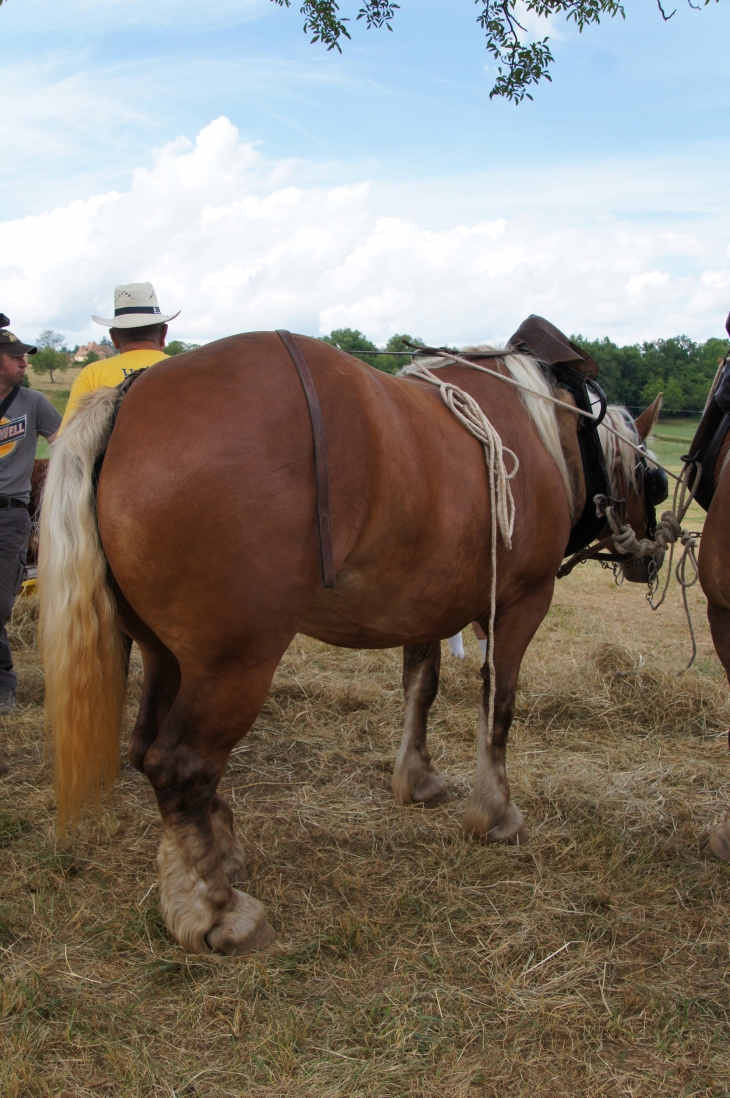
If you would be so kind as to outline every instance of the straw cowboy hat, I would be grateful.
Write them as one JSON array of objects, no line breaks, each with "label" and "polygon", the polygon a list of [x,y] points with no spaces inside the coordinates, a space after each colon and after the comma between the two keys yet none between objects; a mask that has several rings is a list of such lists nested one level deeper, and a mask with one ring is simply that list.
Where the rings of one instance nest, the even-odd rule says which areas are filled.
[{"label": "straw cowboy hat", "polygon": [[92,319],[97,323],[108,328],[135,328],[152,325],[166,323],[178,316],[180,311],[170,315],[161,314],[156,294],[151,282],[116,285],[114,296],[114,319],[106,319],[92,314]]}]

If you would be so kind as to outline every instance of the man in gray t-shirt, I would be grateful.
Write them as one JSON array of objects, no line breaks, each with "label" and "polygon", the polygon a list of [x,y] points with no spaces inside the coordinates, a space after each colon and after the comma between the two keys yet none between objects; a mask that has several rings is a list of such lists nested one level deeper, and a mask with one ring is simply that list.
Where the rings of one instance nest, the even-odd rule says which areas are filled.
[{"label": "man in gray t-shirt", "polygon": [[30,497],[30,482],[39,434],[53,442],[62,417],[42,393],[21,387],[26,368],[26,355],[36,353],[37,348],[23,343],[5,328],[0,330],[0,713],[8,713],[15,707],[17,680],[6,632],[6,626],[23,579],[30,528],[28,505]]}]

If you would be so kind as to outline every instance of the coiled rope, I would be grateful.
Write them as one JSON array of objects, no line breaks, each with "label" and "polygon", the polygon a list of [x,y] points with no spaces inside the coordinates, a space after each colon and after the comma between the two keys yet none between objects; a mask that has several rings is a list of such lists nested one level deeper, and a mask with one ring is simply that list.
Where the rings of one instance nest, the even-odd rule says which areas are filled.
[{"label": "coiled rope", "polygon": [[[492,740],[496,690],[494,656],[494,626],[496,610],[497,541],[499,533],[507,549],[511,550],[515,516],[515,505],[510,483],[519,470],[519,460],[513,451],[503,446],[501,438],[473,397],[458,387],[441,379],[424,366],[409,370],[408,376],[428,382],[438,387],[443,401],[455,417],[483,446],[488,476],[490,504],[490,538],[491,560],[490,595],[487,654],[489,685],[487,712],[487,742]],[[509,455],[513,463],[512,471],[508,472],[505,463],[505,455]]]},{"label": "coiled rope", "polygon": [[[701,478],[701,467],[697,463],[692,489],[688,489],[688,478],[692,465],[685,464],[679,477],[603,420],[602,426],[654,466],[661,469],[675,480],[672,510],[665,510],[657,527],[654,540],[638,539],[630,525],[620,525],[610,504],[606,501],[605,513],[612,531],[612,539],[618,553],[639,559],[669,548],[670,554],[665,583],[659,600],[654,603],[651,588],[647,598],[652,609],[657,610],[665,600],[671,578],[674,548],[678,539],[684,545],[684,551],[676,567],[676,579],[682,590],[683,601],[692,643],[692,654],[685,670],[689,670],[697,656],[697,644],[687,596],[687,590],[698,582],[699,574],[696,552],[700,535],[683,529],[681,523],[693,499]],[[425,367],[411,367],[406,376],[421,378],[439,386],[443,399],[468,430],[482,441],[482,436],[472,429],[472,423],[498,439],[500,466],[504,470],[501,442],[476,402],[464,391],[439,379]],[[576,415],[591,421],[599,418],[557,398],[540,393],[508,376],[441,348],[420,348],[414,353],[413,366],[416,366],[418,355],[436,356],[490,375],[506,384],[564,408]],[[493,629],[496,583],[496,531],[493,508],[492,513],[492,601],[490,613],[489,650],[490,687],[488,733],[491,738],[494,700]],[[489,457],[497,451],[483,442],[490,477],[490,503],[494,490],[494,462]],[[469,408],[469,414],[462,416],[456,410],[456,402],[445,395],[450,391]],[[507,450],[514,459],[515,467],[511,474],[504,473],[504,480],[512,479],[520,466],[516,455]],[[686,574],[688,560],[694,575],[687,581]],[[499,357],[508,357],[512,352],[506,348]],[[508,486],[514,524],[514,503]],[[500,528],[504,536],[504,527],[500,516]],[[502,479],[497,476],[497,489]],[[511,548],[511,539],[504,542]],[[721,372],[719,368],[715,384]]]},{"label": "coiled rope", "polygon": [[[595,422],[598,417],[560,399],[541,393],[509,376],[442,349],[422,348],[418,347],[418,351],[422,352],[422,357],[440,357],[480,372],[484,372],[508,385],[526,392],[543,400],[554,404],[589,422]],[[637,453],[641,454],[652,466],[662,469],[670,477],[679,482],[681,478],[645,452],[642,447],[633,443],[603,420],[601,425],[605,430],[614,435]],[[517,352],[506,349],[498,353],[500,358],[506,358]],[[409,366],[402,372],[407,376],[414,376],[414,372]],[[413,363],[417,362],[419,355],[414,352]]]}]

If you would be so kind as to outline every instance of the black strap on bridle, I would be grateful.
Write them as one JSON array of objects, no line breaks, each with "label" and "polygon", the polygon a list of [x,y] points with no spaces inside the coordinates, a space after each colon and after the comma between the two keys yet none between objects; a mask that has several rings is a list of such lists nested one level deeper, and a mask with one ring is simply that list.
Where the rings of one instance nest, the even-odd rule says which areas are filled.
[{"label": "black strap on bridle", "polygon": [[318,394],[308,366],[294,336],[286,330],[277,330],[277,334],[281,339],[290,355],[298,373],[308,404],[313,436],[317,497],[318,525],[324,588],[335,588],[336,575],[331,532],[327,452],[325,428]]}]

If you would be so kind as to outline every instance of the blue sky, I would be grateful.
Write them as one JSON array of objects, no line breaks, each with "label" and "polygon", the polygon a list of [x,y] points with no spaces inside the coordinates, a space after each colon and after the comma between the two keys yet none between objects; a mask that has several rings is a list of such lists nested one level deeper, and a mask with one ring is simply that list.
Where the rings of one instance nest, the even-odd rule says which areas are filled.
[{"label": "blue sky", "polygon": [[[488,97],[494,74],[471,0],[403,0],[392,32],[367,32],[357,23],[341,57],[307,41],[296,6],[286,12],[266,0],[212,0],[198,7],[169,0],[87,0],[62,6],[52,0],[8,0],[0,9],[4,60],[0,107],[5,132],[0,221],[14,253],[0,254],[0,290],[14,323],[55,326],[73,338],[92,335],[89,312],[108,309],[114,282],[149,277],[184,310],[181,335],[201,339],[276,323],[312,333],[346,322],[381,340],[397,327],[435,339],[506,338],[527,311],[542,311],[569,330],[629,340],[687,332],[697,339],[721,334],[730,298],[730,219],[728,215],[730,67],[726,60],[730,7],[724,0],[697,12],[682,3],[666,25],[651,0],[629,4],[627,16],[579,34],[572,25],[554,25],[555,78],[519,107]],[[333,222],[330,209],[337,187],[345,197]],[[342,11],[356,13],[357,1],[343,0]]]}]

